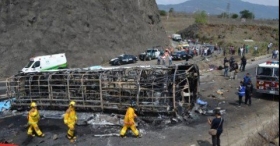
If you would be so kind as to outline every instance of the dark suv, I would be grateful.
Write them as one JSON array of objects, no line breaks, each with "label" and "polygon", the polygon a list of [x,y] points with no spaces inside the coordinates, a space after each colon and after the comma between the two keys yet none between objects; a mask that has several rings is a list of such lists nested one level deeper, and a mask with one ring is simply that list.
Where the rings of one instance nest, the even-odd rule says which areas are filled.
[{"label": "dark suv", "polygon": [[189,54],[185,51],[175,51],[177,52],[173,52],[172,55],[172,60],[182,60],[188,58],[189,59],[193,57],[193,55]]},{"label": "dark suv", "polygon": [[138,58],[133,55],[129,55],[123,54],[124,55],[120,55],[119,57],[111,59],[110,62],[111,65],[119,65],[131,63],[136,63],[138,60]]}]

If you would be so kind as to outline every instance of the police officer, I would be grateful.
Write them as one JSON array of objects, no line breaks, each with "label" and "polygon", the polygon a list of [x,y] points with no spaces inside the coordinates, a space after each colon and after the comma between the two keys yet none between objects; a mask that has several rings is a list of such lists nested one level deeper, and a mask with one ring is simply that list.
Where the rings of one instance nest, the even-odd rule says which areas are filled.
[{"label": "police officer", "polygon": [[241,80],[240,85],[238,89],[239,103],[239,107],[240,107],[242,102],[242,98],[245,94],[245,87],[243,83],[243,80],[242,82]]},{"label": "police officer", "polygon": [[251,99],[253,92],[253,86],[251,82],[252,81],[248,81],[248,84],[244,87],[246,88],[245,91],[245,103],[246,105],[248,101],[249,102],[248,105],[249,107],[251,104]]}]

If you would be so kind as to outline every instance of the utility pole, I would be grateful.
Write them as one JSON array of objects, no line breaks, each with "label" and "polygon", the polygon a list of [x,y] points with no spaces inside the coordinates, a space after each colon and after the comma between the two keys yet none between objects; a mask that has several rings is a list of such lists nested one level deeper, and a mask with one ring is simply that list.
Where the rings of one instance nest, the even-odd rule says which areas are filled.
[{"label": "utility pole", "polygon": [[229,1],[227,5],[226,10],[228,12],[226,12],[229,17],[230,7],[230,0]]}]

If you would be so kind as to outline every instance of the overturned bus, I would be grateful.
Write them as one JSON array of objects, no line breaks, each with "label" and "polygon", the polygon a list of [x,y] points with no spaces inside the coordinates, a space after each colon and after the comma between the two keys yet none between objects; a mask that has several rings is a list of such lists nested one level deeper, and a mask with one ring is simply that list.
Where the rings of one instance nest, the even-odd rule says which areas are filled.
[{"label": "overturned bus", "polygon": [[77,110],[98,111],[125,111],[130,104],[131,101],[135,101],[137,105],[136,110],[145,113],[178,113],[179,108],[182,114],[190,108],[196,100],[199,82],[199,70],[197,65],[193,64],[180,65],[166,66],[142,66],[126,67],[102,68],[90,70],[82,69],[71,69],[49,72],[23,73],[7,78],[6,82],[7,90],[7,96],[14,99],[12,102],[12,108],[18,109],[19,108],[23,109],[28,108],[31,102],[35,101],[40,109],[65,109],[71,100],[76,101]]}]

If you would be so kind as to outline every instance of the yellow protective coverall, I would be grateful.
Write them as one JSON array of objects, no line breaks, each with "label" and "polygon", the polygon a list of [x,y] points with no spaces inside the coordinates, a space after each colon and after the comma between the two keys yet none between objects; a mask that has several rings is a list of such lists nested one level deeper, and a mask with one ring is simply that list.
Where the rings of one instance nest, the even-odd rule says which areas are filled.
[{"label": "yellow protective coverall", "polygon": [[67,132],[67,135],[68,139],[72,139],[75,138],[75,132],[74,134],[75,128],[75,126],[77,119],[76,111],[75,111],[74,107],[70,106],[67,110],[64,116],[64,122],[68,127],[69,128]]},{"label": "yellow protective coverall", "polygon": [[35,130],[35,131],[38,136],[42,136],[42,133],[38,126],[38,123],[40,119],[40,115],[38,110],[36,110],[38,109],[33,107],[29,112],[28,115],[28,124],[29,126],[27,134],[30,135],[34,136],[33,134],[33,130]]},{"label": "yellow protective coverall", "polygon": [[139,132],[135,125],[134,117],[135,118],[138,116],[135,113],[134,109],[131,107],[129,107],[126,112],[126,114],[124,118],[124,123],[123,127],[120,132],[120,135],[123,136],[125,135],[128,128],[130,128],[135,136],[139,136]]}]

